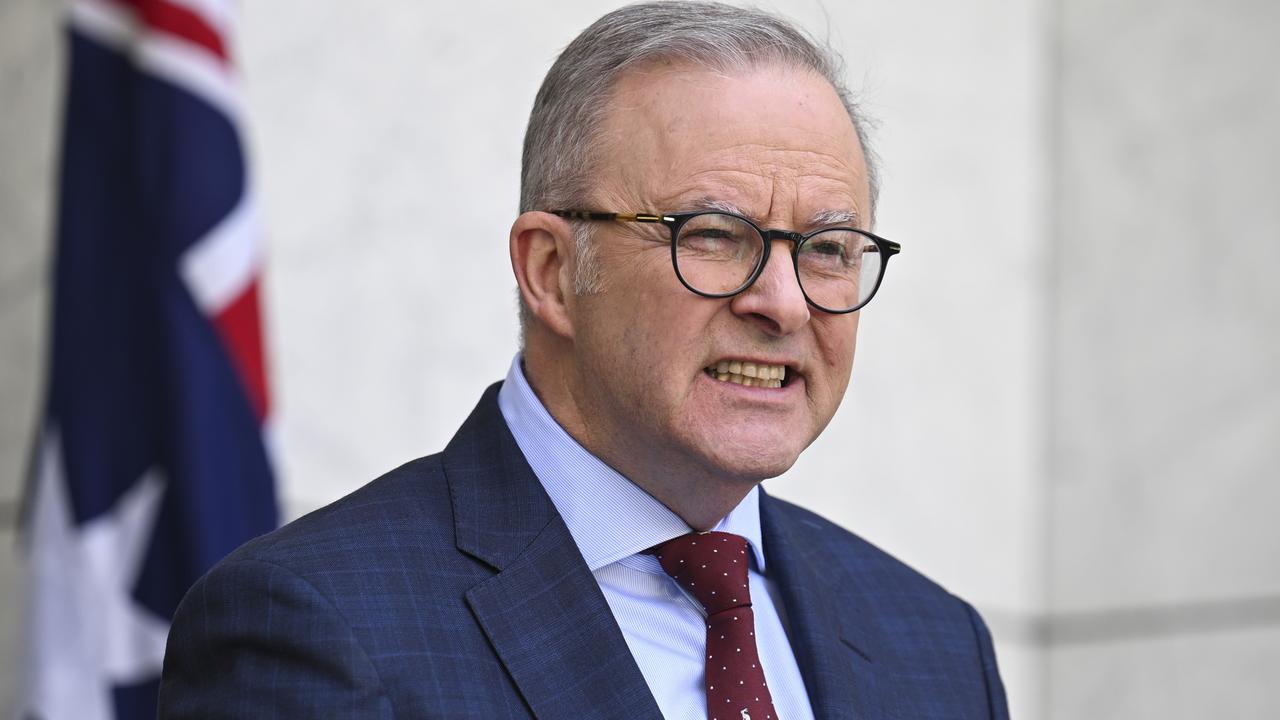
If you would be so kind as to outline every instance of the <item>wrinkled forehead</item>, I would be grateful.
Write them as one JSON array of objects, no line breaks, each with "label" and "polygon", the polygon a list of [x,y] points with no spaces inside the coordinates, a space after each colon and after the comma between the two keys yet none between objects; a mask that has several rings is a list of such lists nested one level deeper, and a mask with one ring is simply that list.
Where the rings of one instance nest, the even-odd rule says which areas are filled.
[{"label": "wrinkled forehead", "polygon": [[[670,212],[686,210],[690,199],[722,201],[757,217],[834,212],[868,215],[869,193],[866,165],[855,127],[834,87],[811,70],[777,64],[728,69],[673,62],[654,62],[629,70],[616,81],[594,150],[592,172],[600,201],[643,204],[625,210]],[[686,207],[653,204],[685,202]]]}]

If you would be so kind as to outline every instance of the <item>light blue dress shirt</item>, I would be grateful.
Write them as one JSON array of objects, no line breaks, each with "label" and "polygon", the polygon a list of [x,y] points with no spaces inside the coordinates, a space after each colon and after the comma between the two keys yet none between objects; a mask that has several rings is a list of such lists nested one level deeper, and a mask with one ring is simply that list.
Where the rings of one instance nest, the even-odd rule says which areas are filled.
[{"label": "light blue dress shirt", "polygon": [[[704,686],[705,616],[700,604],[686,593],[645,549],[692,531],[676,514],[583,448],[550,415],[527,382],[517,354],[498,396],[499,407],[515,440],[565,522],[604,595],[638,665],[666,720],[707,720]],[[757,487],[713,529],[744,536],[750,544],[752,563],[749,576],[759,653],[775,709],[782,720],[811,720],[814,716],[766,572]]]}]

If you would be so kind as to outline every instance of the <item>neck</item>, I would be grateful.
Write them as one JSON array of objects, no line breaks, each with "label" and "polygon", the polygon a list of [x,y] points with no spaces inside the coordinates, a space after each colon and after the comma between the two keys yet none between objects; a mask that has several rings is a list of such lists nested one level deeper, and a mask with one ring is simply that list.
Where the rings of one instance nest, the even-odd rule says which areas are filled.
[{"label": "neck", "polygon": [[731,511],[738,506],[755,485],[735,485],[718,489],[711,488],[705,483],[699,485],[704,490],[689,497],[688,489],[691,484],[682,482],[673,486],[643,482],[632,479],[635,484],[643,489],[681,518],[694,531],[707,531],[712,529]]},{"label": "neck", "polygon": [[527,343],[523,353],[523,372],[532,390],[554,420],[581,446],[660,502],[696,531],[710,530],[742,501],[760,480],[729,477],[683,453],[640,440],[629,428],[608,426],[600,421],[587,422],[587,418],[608,417],[603,413],[593,413],[582,405],[571,390],[577,381],[572,360],[545,351],[538,343]]}]

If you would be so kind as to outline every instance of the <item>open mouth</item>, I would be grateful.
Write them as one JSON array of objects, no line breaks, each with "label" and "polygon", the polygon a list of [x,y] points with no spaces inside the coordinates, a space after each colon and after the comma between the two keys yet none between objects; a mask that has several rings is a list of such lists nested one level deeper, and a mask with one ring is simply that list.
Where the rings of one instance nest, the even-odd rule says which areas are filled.
[{"label": "open mouth", "polygon": [[711,377],[720,381],[733,383],[751,387],[778,388],[783,387],[787,380],[787,369],[785,365],[772,365],[759,363],[722,360],[715,365],[705,368],[705,372]]}]

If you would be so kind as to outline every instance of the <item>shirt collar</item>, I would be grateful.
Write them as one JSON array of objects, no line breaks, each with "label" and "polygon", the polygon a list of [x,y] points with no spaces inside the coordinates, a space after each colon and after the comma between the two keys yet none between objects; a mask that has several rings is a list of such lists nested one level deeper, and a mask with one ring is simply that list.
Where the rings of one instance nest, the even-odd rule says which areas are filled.
[{"label": "shirt collar", "polygon": [[[497,397],[500,409],[520,449],[565,522],[589,569],[593,571],[641,552],[667,540],[691,532],[690,527],[663,504],[582,447],[554,420],[528,384],[522,369],[522,355],[517,353]],[[764,573],[765,563],[759,512],[759,489],[757,485],[713,529],[746,537],[760,572]]]}]

